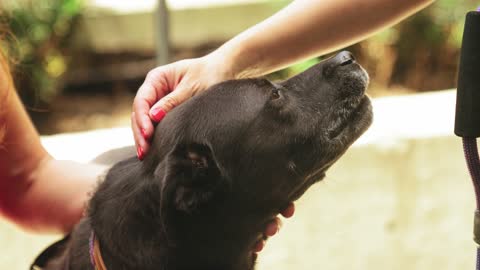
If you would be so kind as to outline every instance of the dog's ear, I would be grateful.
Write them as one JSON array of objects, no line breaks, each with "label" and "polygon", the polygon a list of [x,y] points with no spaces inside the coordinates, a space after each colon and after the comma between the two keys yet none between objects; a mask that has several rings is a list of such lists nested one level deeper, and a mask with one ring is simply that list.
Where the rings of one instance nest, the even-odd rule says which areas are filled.
[{"label": "dog's ear", "polygon": [[163,211],[167,205],[173,206],[176,210],[191,213],[207,203],[225,190],[226,184],[222,176],[220,168],[210,147],[202,144],[190,144],[186,145],[182,144],[177,146],[169,155],[165,166],[166,172],[163,184],[162,200],[164,204]]}]

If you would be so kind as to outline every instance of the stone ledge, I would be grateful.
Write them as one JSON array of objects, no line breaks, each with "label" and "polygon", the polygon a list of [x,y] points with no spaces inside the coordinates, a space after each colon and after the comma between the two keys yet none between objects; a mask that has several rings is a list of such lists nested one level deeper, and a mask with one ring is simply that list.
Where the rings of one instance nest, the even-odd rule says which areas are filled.
[{"label": "stone ledge", "polygon": [[[373,99],[374,119],[373,123],[369,130],[355,143],[353,147],[359,147],[371,145],[378,145],[384,147],[402,140],[452,136],[453,132],[455,107],[455,90],[446,90],[435,92]],[[54,135],[42,137],[42,142],[52,155],[58,158],[86,162],[105,151],[133,144],[133,139],[129,126],[111,129],[95,130],[86,132]]]},{"label": "stone ledge", "polygon": [[[182,0],[184,1],[169,1],[170,17],[170,45],[176,48],[187,48],[226,41],[240,32],[270,16],[290,2],[286,0],[267,1],[263,0],[226,0],[204,1]],[[96,52],[113,53],[128,51],[154,51],[155,43],[154,13],[156,1],[151,0],[139,3],[132,1],[93,0],[88,2],[75,37],[75,46],[82,48],[87,48]]]}]

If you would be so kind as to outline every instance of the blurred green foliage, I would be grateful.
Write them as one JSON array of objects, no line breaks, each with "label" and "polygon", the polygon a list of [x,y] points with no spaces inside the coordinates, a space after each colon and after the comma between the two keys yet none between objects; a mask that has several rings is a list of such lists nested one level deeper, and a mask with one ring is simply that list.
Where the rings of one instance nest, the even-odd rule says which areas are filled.
[{"label": "blurred green foliage", "polygon": [[67,51],[69,38],[75,21],[82,9],[82,0],[48,0],[36,1],[32,0],[12,1],[7,0],[0,4],[4,12],[0,14],[0,18],[7,26],[12,33],[11,38],[4,40],[4,46],[14,63],[14,74],[16,83],[23,100],[29,105],[49,102],[60,89],[61,77],[68,67]]}]

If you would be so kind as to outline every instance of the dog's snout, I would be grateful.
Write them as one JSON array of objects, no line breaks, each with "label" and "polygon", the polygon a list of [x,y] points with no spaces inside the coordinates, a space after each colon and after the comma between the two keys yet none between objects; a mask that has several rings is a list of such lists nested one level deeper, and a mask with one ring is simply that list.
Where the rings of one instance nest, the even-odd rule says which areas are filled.
[{"label": "dog's snout", "polygon": [[351,64],[355,62],[355,58],[354,58],[353,54],[347,51],[343,51],[339,53],[333,58],[333,60],[336,65],[345,66]]},{"label": "dog's snout", "polygon": [[356,63],[355,59],[353,55],[353,54],[348,51],[342,51],[325,61],[323,75],[327,78],[331,77],[338,70],[353,64]]}]

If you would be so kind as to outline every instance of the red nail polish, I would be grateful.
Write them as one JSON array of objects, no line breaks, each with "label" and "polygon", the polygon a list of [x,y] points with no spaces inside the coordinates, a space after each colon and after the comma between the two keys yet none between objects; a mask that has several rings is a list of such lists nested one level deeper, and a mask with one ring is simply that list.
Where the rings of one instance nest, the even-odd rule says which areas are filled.
[{"label": "red nail polish", "polygon": [[289,218],[293,216],[295,211],[295,205],[292,203],[291,203],[286,207],[288,208],[285,208],[281,214],[286,218]]},{"label": "red nail polish", "polygon": [[162,108],[156,108],[151,111],[152,118],[155,122],[159,122],[165,117],[166,113]]},{"label": "red nail polish", "polygon": [[263,241],[259,241],[255,244],[254,249],[254,253],[257,253],[262,251],[265,245],[265,242]]},{"label": "red nail polish", "polygon": [[137,156],[139,160],[143,160],[144,156],[143,150],[140,146],[138,149],[137,147]]},{"label": "red nail polish", "polygon": [[274,236],[278,231],[279,230],[279,226],[275,223],[271,223],[269,224],[268,224],[266,229],[264,233],[265,233],[266,236],[271,237],[269,236]]}]

